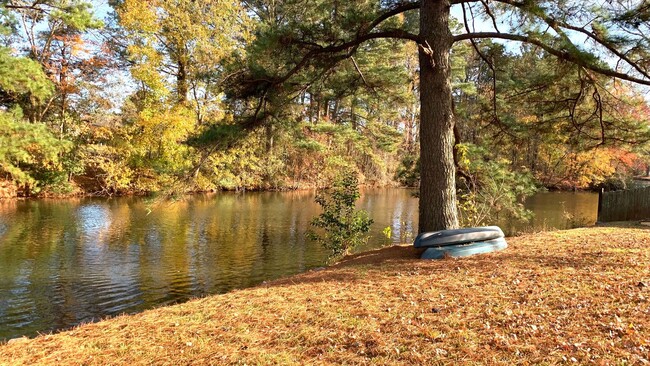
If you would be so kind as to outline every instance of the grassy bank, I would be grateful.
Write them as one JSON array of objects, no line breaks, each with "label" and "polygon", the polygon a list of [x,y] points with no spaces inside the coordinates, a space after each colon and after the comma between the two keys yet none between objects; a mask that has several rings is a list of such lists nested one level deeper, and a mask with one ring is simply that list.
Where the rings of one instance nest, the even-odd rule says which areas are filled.
[{"label": "grassy bank", "polygon": [[0,347],[0,364],[126,364],[324,364],[564,364],[646,364],[650,359],[650,229],[617,227],[581,229],[529,235],[510,239],[507,251],[457,260],[421,261],[411,247],[394,247],[358,255],[330,268],[311,272],[256,287],[87,325],[55,335],[47,335],[31,340],[15,340]]}]

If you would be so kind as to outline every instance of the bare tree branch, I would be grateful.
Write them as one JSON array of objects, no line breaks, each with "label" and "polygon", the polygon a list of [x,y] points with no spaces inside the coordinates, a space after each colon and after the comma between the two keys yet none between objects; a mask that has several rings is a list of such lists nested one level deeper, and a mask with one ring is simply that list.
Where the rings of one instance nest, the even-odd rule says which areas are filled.
[{"label": "bare tree branch", "polygon": [[[482,52],[478,47],[474,39],[469,39],[474,49],[482,60],[488,65],[492,72],[493,80],[493,96],[492,100],[493,104],[493,111],[495,120],[498,119],[496,97],[496,72],[495,68],[493,64]],[[465,6],[465,4],[462,4],[463,18],[464,23],[467,33],[471,33],[471,31],[468,22]]]},{"label": "bare tree branch", "polygon": [[355,68],[355,69],[360,76],[364,84],[376,94],[378,94],[377,93],[374,87],[369,84],[366,79],[359,66],[354,57],[350,57],[351,60]]},{"label": "bare tree branch", "polygon": [[500,33],[499,29],[498,28],[496,18],[489,7],[487,0],[480,0],[480,1],[489,17],[490,17],[496,32]]}]

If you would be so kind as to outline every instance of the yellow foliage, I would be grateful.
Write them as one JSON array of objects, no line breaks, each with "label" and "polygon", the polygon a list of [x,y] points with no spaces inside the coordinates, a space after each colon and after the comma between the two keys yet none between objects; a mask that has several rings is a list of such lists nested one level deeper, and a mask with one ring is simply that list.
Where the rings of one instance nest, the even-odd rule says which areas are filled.
[{"label": "yellow foliage", "polygon": [[157,92],[166,88],[168,92],[174,87],[168,84],[168,71],[180,63],[185,64],[188,80],[193,80],[200,74],[217,70],[251,39],[250,22],[248,15],[239,2],[231,0],[212,0],[200,1],[180,0],[176,1],[158,0],[141,1],[137,0],[126,0],[118,9],[121,25],[127,32],[130,43],[127,49],[131,58],[136,64],[132,69],[133,77]]},{"label": "yellow foliage", "polygon": [[536,123],[539,119],[537,116],[533,115],[524,115],[526,116],[522,116],[519,120],[522,124],[527,125],[531,125]]},{"label": "yellow foliage", "polygon": [[157,21],[158,17],[155,10],[156,4],[160,2],[158,1],[125,0],[118,10],[118,13],[120,17],[120,23],[127,29],[137,29],[145,33],[155,33],[160,30],[161,24]]},{"label": "yellow foliage", "polygon": [[141,112],[135,127],[141,131],[134,139],[134,145],[136,149],[141,155],[166,163],[171,170],[186,160],[184,156],[189,148],[185,145],[181,143],[186,140],[195,127],[195,120],[192,112],[185,108],[181,107],[177,107],[164,111],[156,111],[146,110]]},{"label": "yellow foliage", "polygon": [[549,145],[541,146],[539,157],[542,163],[548,169],[542,169],[538,177],[545,185],[565,189],[571,188],[586,189],[590,187],[596,186],[604,182],[616,172],[615,165],[616,156],[611,149],[602,148],[579,152],[578,153],[567,151],[567,148],[559,144]]},{"label": "yellow foliage", "polygon": [[589,152],[583,152],[575,155],[573,163],[577,172],[578,172],[576,179],[577,183],[580,188],[586,188],[590,185],[596,185],[605,181],[610,176],[616,172],[612,162],[613,157],[609,151],[605,149],[597,149]]}]

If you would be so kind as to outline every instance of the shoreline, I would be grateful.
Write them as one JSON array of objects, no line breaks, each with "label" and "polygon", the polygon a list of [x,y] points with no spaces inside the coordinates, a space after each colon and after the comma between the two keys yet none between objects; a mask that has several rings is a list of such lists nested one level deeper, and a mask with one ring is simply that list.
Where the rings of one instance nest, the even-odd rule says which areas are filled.
[{"label": "shoreline", "polygon": [[[157,192],[134,192],[115,194],[75,193],[77,194],[60,195],[24,196],[0,197],[0,202],[7,201],[47,200],[60,200],[90,198],[103,198],[107,199],[111,198],[134,197],[146,197],[151,198],[162,197],[166,195],[162,190]],[[209,195],[223,193],[239,193],[243,194],[249,192],[255,193],[300,192],[314,191],[319,188],[313,187],[306,187],[302,188],[289,188],[267,189],[215,190],[197,191],[187,192],[178,196]],[[576,190],[572,189],[552,189],[546,188],[537,192],[538,193],[592,193],[597,194],[600,190],[580,189]],[[360,190],[369,189],[386,189],[390,188],[397,189],[407,189],[416,190],[417,187],[402,186],[396,185],[359,185]],[[649,177],[646,181],[650,181]]]},{"label": "shoreline", "polygon": [[[52,194],[47,194],[40,196],[16,196],[4,197],[0,196],[0,202],[4,201],[19,200],[61,200],[77,198],[106,198],[129,197],[157,197],[166,195],[166,191],[156,191],[152,192],[130,192],[115,194],[108,194],[84,192],[58,195]],[[300,192],[313,191],[319,188],[315,186],[306,186],[302,187],[287,187],[263,189],[264,188],[246,189],[225,189],[198,191],[190,191],[179,195],[181,196],[189,196],[205,194],[232,193],[261,192]],[[397,184],[388,184],[384,185],[359,185],[359,189],[380,189],[387,188],[410,189],[418,189],[416,187],[401,186]]]},{"label": "shoreline", "polygon": [[[76,192],[67,194],[48,194],[32,196],[0,196],[0,201],[21,200],[36,200],[45,199],[62,200],[76,198],[103,198],[126,197],[152,197],[163,196],[167,194],[164,190],[160,191],[144,192],[126,192],[111,194],[100,192],[88,192],[80,190]],[[295,187],[258,188],[246,189],[220,189],[189,191],[180,195],[183,196],[188,196],[204,194],[213,194],[225,192],[235,193],[258,192],[291,192],[312,191],[319,188],[313,185],[306,184]],[[599,193],[601,189],[581,189],[550,187],[543,187],[537,192],[574,192]],[[415,189],[419,187],[405,186],[394,183],[384,184],[363,184],[358,187],[361,189],[375,189],[388,188]],[[630,179],[633,181],[646,182],[650,182],[650,177],[641,177],[637,176]]]},{"label": "shoreline", "polygon": [[625,227],[597,227],[531,234],[507,239],[511,246],[504,251],[460,259],[433,261],[420,260],[412,246],[396,246],[352,255],[331,266],[276,280],[254,287],[206,297],[133,315],[125,315],[32,339],[19,338],[0,345],[0,364],[230,364],[240,362],[251,364],[364,364],[369,362],[382,364],[533,363],[599,363],[642,362],[650,357],[650,308],[648,302],[650,287],[650,229],[629,225]]}]

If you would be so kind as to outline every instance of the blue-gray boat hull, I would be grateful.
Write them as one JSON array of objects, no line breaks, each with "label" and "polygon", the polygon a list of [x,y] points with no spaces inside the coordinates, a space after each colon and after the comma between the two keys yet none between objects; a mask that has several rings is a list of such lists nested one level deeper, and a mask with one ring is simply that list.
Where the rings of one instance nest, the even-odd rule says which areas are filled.
[{"label": "blue-gray boat hull", "polygon": [[443,246],[441,247],[429,248],[424,251],[421,256],[422,259],[442,259],[446,257],[463,257],[497,251],[507,248],[507,243],[504,237],[491,240],[464,244]]},{"label": "blue-gray boat hull", "polygon": [[486,226],[484,227],[480,227],[446,230],[422,233],[417,236],[414,242],[414,247],[419,248],[423,248],[436,247],[469,243],[486,241],[505,237],[502,231],[498,226]]}]

